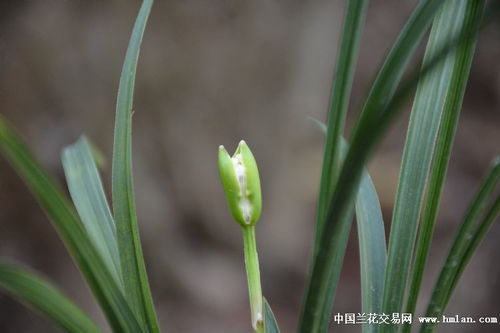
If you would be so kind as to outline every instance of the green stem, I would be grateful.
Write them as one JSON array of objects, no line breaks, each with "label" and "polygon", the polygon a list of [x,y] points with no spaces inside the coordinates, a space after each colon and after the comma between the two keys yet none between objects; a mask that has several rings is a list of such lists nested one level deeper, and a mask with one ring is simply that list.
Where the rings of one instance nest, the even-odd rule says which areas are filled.
[{"label": "green stem", "polygon": [[244,241],[244,253],[247,276],[251,314],[252,326],[255,333],[264,333],[263,321],[262,300],[263,299],[262,294],[260,278],[260,273],[257,249],[256,247],[255,226],[242,226]]}]

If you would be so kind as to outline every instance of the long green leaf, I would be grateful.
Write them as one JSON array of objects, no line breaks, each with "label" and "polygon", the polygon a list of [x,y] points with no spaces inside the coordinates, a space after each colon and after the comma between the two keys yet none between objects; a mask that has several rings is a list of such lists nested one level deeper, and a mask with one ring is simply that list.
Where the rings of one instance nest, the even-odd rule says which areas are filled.
[{"label": "long green leaf", "polygon": [[488,210],[484,217],[479,224],[471,239],[470,243],[461,259],[454,277],[444,306],[446,306],[450,300],[452,294],[459,281],[461,276],[479,245],[486,235],[491,227],[498,217],[500,213],[500,195],[497,195],[496,199]]},{"label": "long green leaf", "polygon": [[[362,313],[381,313],[386,261],[387,255],[384,224],[380,204],[376,190],[370,176],[366,170],[363,170],[362,177],[356,199],[355,206],[358,234],[358,239],[360,255],[360,268],[361,284],[362,306]],[[363,326],[363,332],[378,332],[381,325],[366,323]],[[313,118],[310,119],[326,134],[327,130],[326,125]],[[343,160],[347,151],[347,142],[342,138],[341,154]]]},{"label": "long green leaf", "polygon": [[[335,187],[334,193],[329,203],[324,226],[317,255],[313,259],[313,266],[304,304],[300,332],[306,333],[325,332],[328,326],[334,295],[340,274],[351,224],[351,219],[355,197],[361,177],[363,166],[369,154],[392,119],[399,109],[403,100],[408,96],[409,89],[405,89],[397,97],[393,98],[403,72],[419,42],[427,30],[442,1],[432,0],[423,0],[414,12],[398,38],[382,68],[379,73],[366,102],[360,118],[352,136],[350,148]],[[412,80],[408,88],[413,88],[414,84]]]},{"label": "long green leaf", "polygon": [[76,143],[65,148],[62,153],[62,160],[69,189],[72,198],[81,219],[94,245],[99,251],[117,282],[121,285],[122,283],[121,267],[116,236],[116,230],[114,222],[105,194],[96,164],[93,157],[92,149],[88,141],[85,137],[81,137]]},{"label": "long green leaf", "polygon": [[[436,145],[433,164],[431,169],[428,193],[415,252],[415,259],[413,265],[412,278],[405,312],[414,313],[416,306],[425,266],[430,247],[433,232],[437,216],[438,209],[452,147],[453,140],[457,125],[475,47],[476,39],[471,39],[458,47],[454,55],[454,66],[450,78],[445,102]],[[467,9],[455,18],[463,21],[462,30],[466,31],[476,24],[477,15],[484,10],[485,1],[459,1],[447,3],[446,8],[450,6],[466,5]],[[410,332],[411,325],[405,325],[404,332]]]},{"label": "long green leaf", "polygon": [[131,141],[133,97],[138,58],[144,32],[153,2],[152,0],[144,0],[141,7],[134,26],[127,51],[122,71],[118,93],[116,111],[112,173],[112,194],[114,215],[116,224],[118,241],[124,285],[127,297],[133,309],[141,319],[148,327],[151,332],[158,332],[159,328],[150,289],[142,251],[136,214],[132,174],[132,145]]},{"label": "long green leaf", "polygon": [[101,332],[100,328],[78,307],[70,300],[49,283],[40,277],[19,267],[10,263],[0,261],[0,289],[3,289],[29,306],[40,312],[50,320],[68,332],[81,333],[96,333]]},{"label": "long green leaf", "polygon": [[[319,191],[317,213],[316,212],[315,236],[313,252],[313,258],[318,252],[320,241],[326,221],[326,216],[327,206],[333,192],[333,188],[340,170],[341,140],[343,134],[345,121],[349,103],[358,54],[360,41],[366,15],[366,11],[368,4],[368,0],[352,0],[347,3],[344,19],[344,22],[332,89],[330,97],[327,119],[329,130],[326,134],[326,138]],[[333,297],[335,290],[335,286],[333,283],[330,288],[326,293],[331,296],[329,302],[333,304]],[[322,314],[324,325],[326,325],[328,311]]]},{"label": "long green leaf", "polygon": [[447,297],[446,303],[447,305],[457,284],[468,263],[472,257],[479,245],[486,235],[488,231],[499,215],[500,213],[500,195],[497,195],[496,199],[488,210],[484,217],[479,224],[478,228],[473,235],[469,245],[466,250],[464,255],[462,257],[455,275],[451,286],[450,291]]},{"label": "long green leaf", "polygon": [[[376,191],[372,181],[368,173],[364,170],[360,183],[355,205],[360,253],[361,290],[362,298],[362,313],[381,313],[384,282],[385,277],[386,257],[387,257],[386,248],[384,224],[380,205]],[[363,326],[363,332],[378,332],[381,325],[366,323]]]},{"label": "long green leaf", "polygon": [[263,309],[264,311],[264,327],[265,333],[280,333],[280,331],[275,317],[270,306],[265,298],[264,299]]},{"label": "long green leaf", "polygon": [[[496,158],[489,171],[473,199],[465,215],[462,223],[456,234],[454,241],[435,285],[433,293],[428,307],[426,316],[440,316],[443,312],[457,283],[459,277],[480,241],[484,236],[486,232],[498,213],[498,197],[486,216],[482,223],[480,218],[486,207],[492,193],[500,180],[500,158]],[[435,325],[425,324],[420,331],[425,332],[430,332],[434,329]]]},{"label": "long green leaf", "polygon": [[[448,93],[454,65],[456,61],[455,52],[451,52],[442,62],[435,66],[431,72],[419,82],[411,114],[408,132],[405,146],[391,228],[384,294],[383,313],[401,313],[410,266],[424,194],[441,117]],[[440,48],[450,40],[459,35],[464,18],[467,1],[460,0],[446,3],[436,17],[430,36],[424,60],[424,66],[435,57]],[[396,332],[398,325],[384,326],[383,331]]]},{"label": "long green leaf", "polygon": [[135,333],[142,331],[122,292],[105,263],[84,229],[67,197],[41,166],[26,146],[0,115],[0,149],[10,162],[32,192],[53,223],[59,235],[65,244],[70,254],[84,276],[102,308],[112,328],[117,331]]},{"label": "long green leaf", "polygon": [[[344,126],[357,59],[359,44],[366,14],[367,0],[353,0],[348,2],[344,18],[344,24],[341,37],[341,43],[337,60],[328,113],[328,125],[331,130],[327,134],[324,152],[316,218],[313,257],[311,273],[314,269],[314,264],[316,256],[319,251],[319,247],[327,217],[326,212],[340,168],[340,140],[344,130]],[[335,291],[335,284],[330,284],[329,289],[322,292],[329,297],[325,300],[328,304],[321,308],[310,309],[303,305],[301,319],[301,330],[309,330],[311,325],[321,325],[325,330],[329,320],[328,316],[332,305]]]},{"label": "long green leaf", "polygon": [[364,24],[368,2],[367,0],[353,0],[348,1],[344,20],[344,24],[335,72],[334,81],[330,98],[328,114],[328,125],[329,130],[326,134],[326,140],[324,148],[324,154],[318,201],[318,210],[316,220],[316,230],[314,246],[314,253],[317,253],[320,238],[325,221],[326,208],[332,194],[334,185],[340,169],[341,143],[339,139],[343,136],[344,126],[350,98],[352,86],[359,48],[359,44]]}]

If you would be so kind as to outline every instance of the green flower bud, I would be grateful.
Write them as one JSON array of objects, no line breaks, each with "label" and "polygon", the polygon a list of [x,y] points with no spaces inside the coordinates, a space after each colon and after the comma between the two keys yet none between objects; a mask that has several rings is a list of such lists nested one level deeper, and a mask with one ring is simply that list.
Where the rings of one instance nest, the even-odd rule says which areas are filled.
[{"label": "green flower bud", "polygon": [[219,146],[219,170],[224,191],[230,211],[234,219],[243,226],[254,225],[260,217],[262,204],[260,182],[257,165],[253,155],[246,143],[242,140],[239,144],[237,149],[232,157],[231,157],[223,146]]}]

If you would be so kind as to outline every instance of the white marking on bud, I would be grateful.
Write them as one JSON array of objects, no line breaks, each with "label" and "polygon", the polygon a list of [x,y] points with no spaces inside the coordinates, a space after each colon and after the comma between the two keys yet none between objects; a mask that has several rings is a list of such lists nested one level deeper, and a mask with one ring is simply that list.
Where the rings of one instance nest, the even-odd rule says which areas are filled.
[{"label": "white marking on bud", "polygon": [[239,204],[241,210],[246,224],[250,224],[250,219],[251,207],[250,202],[248,198],[247,179],[246,174],[246,169],[243,162],[241,154],[237,154],[231,158],[238,182],[240,188],[241,198]]},{"label": "white marking on bud", "polygon": [[252,326],[255,331],[257,331],[258,326],[262,325],[263,321],[263,317],[261,312],[257,312],[255,316],[254,323],[253,321]]}]

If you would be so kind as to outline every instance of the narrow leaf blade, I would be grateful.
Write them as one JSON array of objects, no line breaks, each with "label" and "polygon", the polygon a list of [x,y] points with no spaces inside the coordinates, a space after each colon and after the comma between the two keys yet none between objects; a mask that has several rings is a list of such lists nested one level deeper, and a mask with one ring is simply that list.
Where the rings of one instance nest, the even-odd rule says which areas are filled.
[{"label": "narrow leaf blade", "polygon": [[4,119],[0,115],[0,150],[11,163],[16,171],[24,181],[51,220],[59,235],[65,244],[70,254],[84,276],[102,308],[113,330],[134,333],[142,331],[121,290],[82,226],[71,204],[58,185],[54,182],[25,145]]},{"label": "narrow leaf blade", "polygon": [[[434,67],[426,77],[420,80],[412,109],[399,180],[391,227],[383,306],[383,313],[401,313],[405,296],[405,292],[421,210],[423,205],[424,194],[441,117],[448,94],[454,66],[456,59],[455,52],[451,52],[444,60]],[[466,7],[466,1],[453,1],[445,4],[435,19],[427,47],[423,66],[427,65],[436,55],[440,48],[459,34],[462,26]],[[398,325],[385,326],[383,331],[396,332]]]},{"label": "narrow leaf blade", "polygon": [[325,220],[327,206],[333,192],[333,188],[341,166],[341,140],[343,133],[351,92],[357,60],[359,50],[359,46],[366,15],[366,11],[368,4],[368,0],[355,0],[347,2],[343,28],[337,61],[335,75],[330,98],[327,123],[329,130],[326,134],[323,162],[318,201],[318,210],[316,220],[316,231],[314,244],[316,253]]},{"label": "narrow leaf blade", "polygon": [[[425,33],[442,1],[432,0],[423,0],[414,12],[398,38],[374,83],[352,136],[350,147],[332,196],[329,202],[325,221],[317,253],[313,259],[313,264],[303,308],[303,314],[299,331],[303,333],[313,333],[326,331],[328,325],[335,292],[339,278],[351,225],[355,199],[365,161],[398,110],[411,89],[405,89],[396,95],[394,95],[406,67],[418,44]],[[413,88],[415,77],[412,77],[408,88]]]},{"label": "narrow leaf blade", "polygon": [[[415,257],[412,267],[412,276],[405,313],[414,313],[416,307],[426,262],[430,247],[442,192],[454,137],[459,117],[464,94],[475,49],[476,39],[472,38],[459,45],[453,56],[453,67],[448,79],[449,83],[443,108],[442,117],[439,127],[433,163],[431,168],[426,201],[417,243],[415,251]],[[462,21],[462,31],[466,31],[477,25],[477,16],[484,11],[485,1],[467,2],[467,7],[464,12],[449,19]],[[445,8],[462,5],[465,1],[448,2]],[[412,325],[405,325],[404,332],[410,332]],[[444,11],[441,16],[446,15]]]},{"label": "narrow leaf blade", "polygon": [[77,210],[84,225],[94,245],[99,251],[117,282],[121,285],[122,283],[121,267],[117,241],[115,224],[107,201],[97,167],[93,157],[93,152],[88,140],[82,136],[75,144],[67,147],[63,151],[62,156],[62,160],[67,181],[70,193]]},{"label": "narrow leaf blade", "polygon": [[[457,283],[458,278],[463,271],[470,258],[498,213],[499,198],[497,198],[481,223],[481,216],[485,209],[493,191],[500,180],[500,158],[496,158],[468,208],[461,225],[458,230],[445,262],[442,268],[438,279],[434,287],[432,296],[427,309],[426,316],[439,316],[443,313],[446,306]],[[436,324],[424,324],[421,329],[422,332],[431,332],[434,328]]]},{"label": "narrow leaf blade", "polygon": [[142,4],[133,29],[123,66],[118,93],[116,111],[112,173],[112,194],[114,215],[117,229],[117,233],[124,287],[129,301],[133,309],[141,320],[147,325],[152,332],[158,332],[159,329],[150,289],[141,246],[135,206],[132,173],[132,145],[131,141],[133,97],[138,59],[143,36],[153,2],[152,0],[143,0]]},{"label": "narrow leaf blade", "polygon": [[[364,170],[361,180],[355,206],[358,232],[360,255],[361,288],[362,300],[362,313],[381,313],[387,254],[384,225],[380,204],[374,185],[368,173]],[[363,325],[363,332],[379,332],[380,325],[367,323]]]},{"label": "narrow leaf blade", "polygon": [[500,195],[498,195],[480,223],[477,229],[474,233],[470,242],[466,249],[466,250],[459,263],[457,271],[455,274],[446,302],[448,303],[456,286],[458,283],[461,276],[470,260],[480,244],[485,237],[488,231],[492,225],[498,217],[500,213]]},{"label": "narrow leaf blade", "polygon": [[0,289],[3,289],[24,303],[35,309],[57,325],[69,332],[78,333],[96,333],[101,332],[100,328],[78,307],[53,286],[42,278],[28,271],[10,263],[0,261]]},{"label": "narrow leaf blade", "polygon": [[264,311],[264,323],[265,333],[280,333],[280,331],[275,317],[270,306],[265,298],[264,299],[263,309]]},{"label": "narrow leaf blade", "polygon": [[[361,284],[362,306],[362,313],[381,313],[382,302],[387,254],[384,223],[379,199],[374,185],[367,171],[363,170],[361,182],[356,198],[355,207],[358,232],[358,239],[360,255],[360,268]],[[363,332],[379,332],[380,325],[367,323],[363,325]],[[327,131],[327,126],[323,123],[311,117],[311,119],[314,123],[325,135]],[[342,138],[341,154],[343,160],[347,151],[347,142]]]},{"label": "narrow leaf blade", "polygon": [[[312,264],[315,265],[315,259],[320,250],[320,243],[323,236],[324,225],[328,222],[327,217],[328,208],[333,192],[333,188],[340,169],[340,139],[343,134],[346,115],[348,107],[361,36],[366,14],[368,0],[352,0],[347,3],[341,38],[341,43],[337,59],[335,75],[331,93],[328,114],[328,125],[330,130],[327,134],[323,159],[317,209]],[[313,332],[317,329],[326,330],[336,287],[336,283],[332,283],[323,292],[325,305],[312,308],[308,306],[309,299],[316,298],[315,291],[310,290],[313,294],[307,294],[302,309],[299,331],[304,332]]]}]

